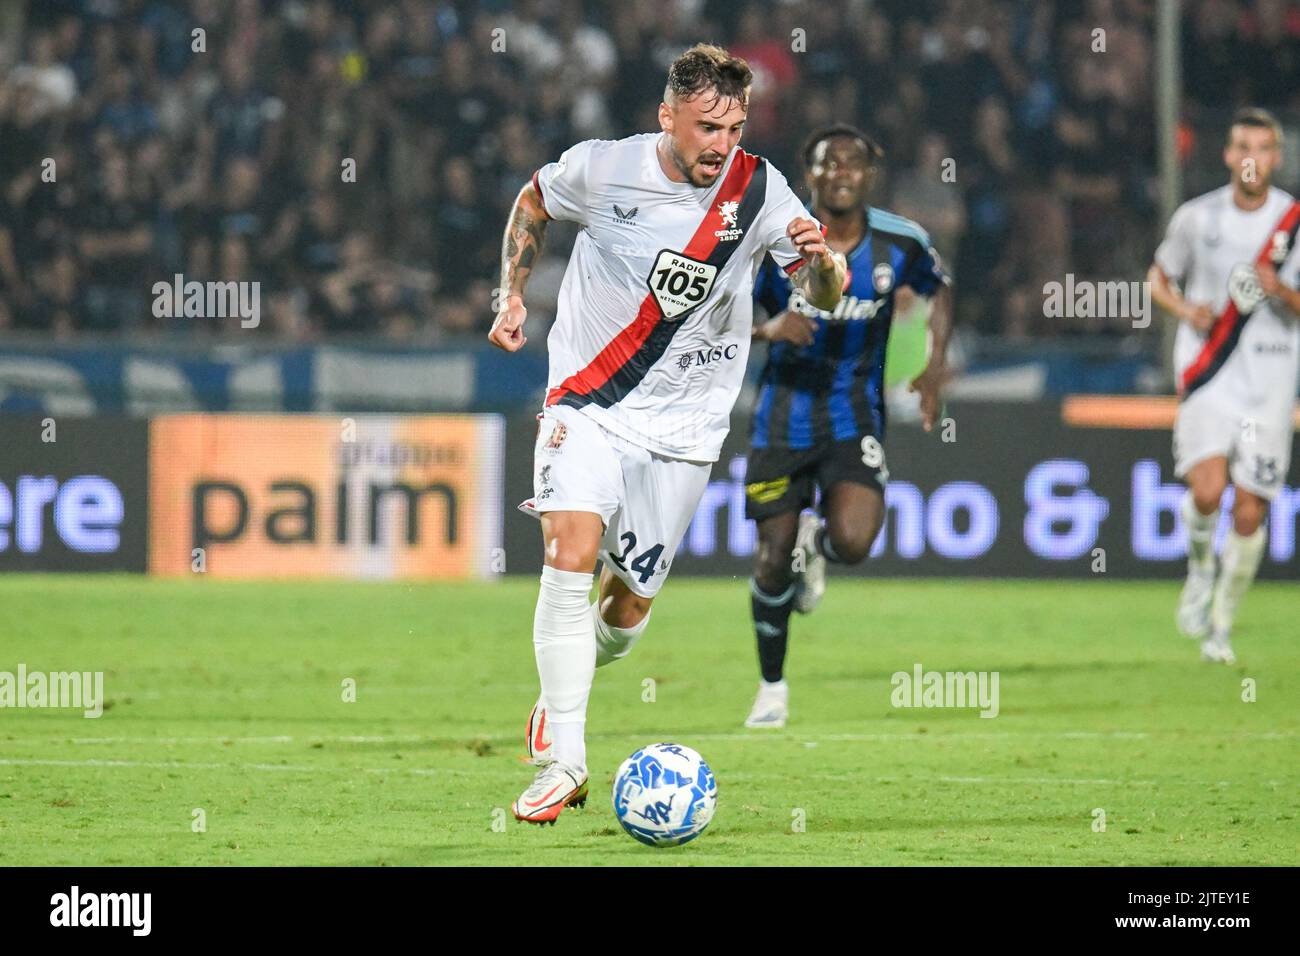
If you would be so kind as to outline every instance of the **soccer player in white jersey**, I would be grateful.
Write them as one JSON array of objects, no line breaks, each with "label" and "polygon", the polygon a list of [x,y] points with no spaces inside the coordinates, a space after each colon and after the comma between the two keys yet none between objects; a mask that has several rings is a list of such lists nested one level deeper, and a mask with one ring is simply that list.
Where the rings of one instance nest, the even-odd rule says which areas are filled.
[{"label": "soccer player in white jersey", "polygon": [[[583,803],[588,789],[584,733],[587,703],[595,668],[623,657],[647,626],[650,610],[717,460],[745,369],[751,335],[753,282],[766,253],[792,274],[810,303],[833,310],[847,278],[844,258],[826,247],[821,224],[810,217],[779,171],[737,147],[747,112],[751,73],[744,61],[715,46],[697,45],[673,62],[658,115],[661,130],[616,141],[583,141],[537,172],[515,201],[504,241],[501,285],[506,298],[488,338],[509,352],[525,345],[523,291],[549,219],[570,220],[581,226],[561,288],[557,318],[548,338],[549,382],[535,447],[534,497],[519,507],[540,517],[545,559],[532,634],[542,693],[527,724],[527,749],[540,771],[512,808],[517,819],[552,824],[565,807]],[[598,601],[589,603],[597,557],[603,561]]]},{"label": "soccer player in white jersey", "polygon": [[[1282,132],[1276,120],[1264,110],[1246,109],[1233,116],[1223,157],[1231,175],[1231,184],[1184,203],[1173,215],[1149,273],[1153,299],[1179,319],[1174,357],[1181,400],[1174,430],[1175,468],[1188,487],[1182,510],[1188,537],[1188,572],[1176,616],[1179,630],[1200,642],[1203,660],[1234,663],[1230,634],[1238,604],[1256,574],[1267,541],[1261,520],[1288,473],[1300,356],[1300,257],[1293,252],[1300,219],[1300,203],[1270,182],[1281,162]],[[1213,545],[1221,498],[1230,481],[1233,486],[1232,522],[1217,566]]]}]

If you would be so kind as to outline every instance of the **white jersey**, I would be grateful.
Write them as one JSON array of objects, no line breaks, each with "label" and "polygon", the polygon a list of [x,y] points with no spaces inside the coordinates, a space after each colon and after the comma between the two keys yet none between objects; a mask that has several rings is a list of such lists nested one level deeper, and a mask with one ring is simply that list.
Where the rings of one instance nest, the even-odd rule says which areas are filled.
[{"label": "white jersey", "polygon": [[1185,298],[1192,303],[1208,305],[1220,320],[1209,334],[1198,333],[1185,321],[1177,327],[1174,361],[1181,393],[1185,399],[1198,390],[1207,393],[1200,401],[1210,401],[1243,412],[1281,418],[1291,416],[1300,372],[1300,320],[1278,300],[1264,297],[1253,268],[1267,246],[1281,282],[1300,288],[1300,258],[1294,250],[1294,232],[1279,226],[1295,199],[1285,191],[1272,187],[1263,206],[1245,212],[1234,203],[1232,186],[1225,186],[1182,204],[1171,219],[1165,238],[1155,253],[1155,261],[1165,274],[1180,284]]},{"label": "white jersey", "polygon": [[791,272],[803,261],[784,231],[791,220],[809,215],[782,175],[761,158],[733,148],[714,186],[702,188],[668,179],[656,155],[661,132],[611,141],[592,140],[578,143],[533,176],[549,217],[582,225],[560,289],[557,319],[548,337],[549,377],[546,404],[575,406],[613,433],[662,456],[705,462],[716,460],[729,427],[729,416],[742,384],[751,337],[753,282],[766,252]]}]

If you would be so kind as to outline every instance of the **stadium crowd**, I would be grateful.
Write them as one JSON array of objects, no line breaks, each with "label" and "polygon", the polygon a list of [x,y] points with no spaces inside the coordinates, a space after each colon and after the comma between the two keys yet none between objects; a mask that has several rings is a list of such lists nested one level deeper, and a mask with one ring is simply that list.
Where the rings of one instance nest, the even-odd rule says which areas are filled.
[{"label": "stadium crowd", "polygon": [[[754,98],[743,146],[768,157],[797,182],[799,145],[811,129],[840,120],[864,126],[887,150],[877,201],[924,224],[957,278],[959,322],[1012,338],[1109,331],[1105,320],[1043,318],[1042,286],[1065,276],[1140,279],[1156,237],[1152,2],[1145,0],[931,0],[585,2],[574,0],[36,0],[10,16],[0,58],[0,328],[52,334],[214,334],[238,328],[216,320],[154,318],[150,287],[173,278],[260,281],[264,315],[259,334],[292,341],[346,333],[423,343],[488,328],[502,228],[510,202],[533,170],[576,141],[654,129],[667,65],[676,53],[697,40],[721,41],[755,70]],[[1187,117],[1249,101],[1284,111],[1300,109],[1300,10],[1282,0],[1187,0],[1182,34]],[[530,288],[531,313],[544,321],[564,268],[566,232],[555,228]]]}]

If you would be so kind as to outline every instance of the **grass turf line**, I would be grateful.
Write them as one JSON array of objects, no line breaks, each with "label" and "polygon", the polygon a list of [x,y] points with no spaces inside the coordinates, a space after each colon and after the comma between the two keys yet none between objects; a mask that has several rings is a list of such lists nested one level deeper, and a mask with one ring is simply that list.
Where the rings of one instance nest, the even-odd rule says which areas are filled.
[{"label": "grass turf line", "polygon": [[[785,732],[746,731],[741,727],[758,682],[745,581],[673,579],[658,599],[652,627],[628,658],[598,672],[587,721],[593,797],[584,811],[566,811],[554,829],[517,825],[507,810],[533,772],[519,761],[523,724],[537,691],[530,630],[537,583],[530,577],[480,584],[264,583],[101,576],[0,577],[0,670],[104,670],[109,709],[96,721],[72,711],[0,709],[0,865],[123,864],[597,865],[808,864],[1296,864],[1300,781],[1300,662],[1294,585],[1256,585],[1245,599],[1235,639],[1239,665],[1207,665],[1173,627],[1174,583],[833,580],[817,613],[793,619],[789,667],[792,719]],[[622,834],[608,802],[612,772],[635,747],[667,738],[699,748],[720,779],[720,809],[707,833],[686,847],[654,851]],[[892,708],[890,676],[919,662],[926,670],[999,671],[1000,716],[981,720],[975,710]],[[357,702],[342,702],[343,679],[356,680]],[[1256,681],[1257,701],[1242,701],[1242,679]],[[196,808],[206,815],[206,833],[191,829]],[[1092,829],[1097,808],[1105,812],[1105,833]]]}]

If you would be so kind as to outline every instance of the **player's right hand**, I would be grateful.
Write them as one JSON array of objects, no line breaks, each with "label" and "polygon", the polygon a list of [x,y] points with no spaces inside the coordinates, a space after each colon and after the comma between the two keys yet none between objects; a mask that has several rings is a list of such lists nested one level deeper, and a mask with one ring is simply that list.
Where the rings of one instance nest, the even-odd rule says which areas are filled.
[{"label": "player's right hand", "polygon": [[1280,289],[1280,283],[1275,268],[1268,262],[1258,264],[1254,269],[1262,291],[1268,296],[1277,296]]},{"label": "player's right hand", "polygon": [[831,251],[824,238],[824,233],[814,220],[802,217],[796,217],[787,225],[786,234],[791,240],[800,256],[812,267],[821,269],[825,267]]},{"label": "player's right hand", "polygon": [[527,312],[521,296],[516,294],[508,297],[506,301],[506,307],[498,313],[488,337],[491,343],[508,352],[514,352],[525,346],[527,339],[523,332],[523,327]]},{"label": "player's right hand", "polygon": [[813,343],[818,324],[814,318],[792,310],[785,310],[763,324],[760,338],[770,342],[786,341],[800,347],[805,347]]},{"label": "player's right hand", "polygon": [[1215,320],[1215,315],[1208,305],[1185,302],[1182,311],[1181,318],[1194,328],[1198,332],[1203,333],[1208,332]]}]

